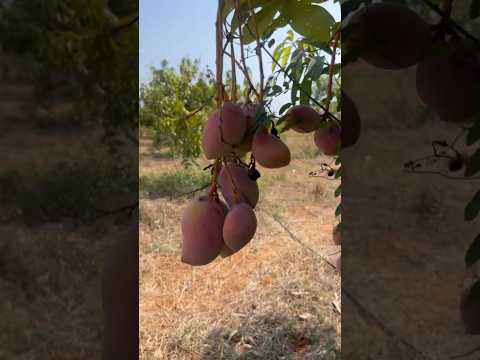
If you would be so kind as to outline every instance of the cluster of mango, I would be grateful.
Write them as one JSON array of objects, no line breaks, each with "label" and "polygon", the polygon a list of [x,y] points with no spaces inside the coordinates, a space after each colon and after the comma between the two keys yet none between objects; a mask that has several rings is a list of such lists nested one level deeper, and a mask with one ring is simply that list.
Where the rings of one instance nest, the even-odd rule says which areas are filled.
[{"label": "cluster of mango", "polygon": [[[259,189],[256,181],[260,175],[257,169],[256,163],[269,170],[289,165],[291,158],[289,147],[281,140],[275,127],[267,126],[258,119],[266,119],[266,110],[262,104],[245,104],[226,102],[210,116],[204,128],[202,140],[202,146],[205,157],[210,160],[215,160],[212,170],[212,185],[208,191],[197,196],[184,212],[181,225],[183,238],[182,261],[188,264],[196,266],[206,265],[219,256],[228,257],[242,249],[254,237],[257,227],[257,221],[254,209],[259,199]],[[314,132],[314,142],[325,155],[336,155],[340,147],[341,137],[340,124],[328,121],[314,109],[305,105],[299,105],[291,108],[285,117],[286,128],[302,133]],[[250,164],[243,163],[242,158],[250,151],[252,155]],[[223,197],[223,201],[219,195],[219,191]]]}]

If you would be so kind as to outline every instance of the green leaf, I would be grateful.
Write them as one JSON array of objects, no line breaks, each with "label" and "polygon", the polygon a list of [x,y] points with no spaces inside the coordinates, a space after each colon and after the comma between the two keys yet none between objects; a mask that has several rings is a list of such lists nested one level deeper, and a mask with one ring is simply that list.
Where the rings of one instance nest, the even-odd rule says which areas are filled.
[{"label": "green leaf", "polygon": [[[223,11],[223,17],[224,19],[235,9],[234,0],[225,0]],[[273,0],[250,0],[251,5],[253,9],[260,7],[272,2]],[[249,0],[239,0],[239,4],[241,11],[243,7],[244,8],[248,9],[249,4]]]},{"label": "green leaf", "polygon": [[283,42],[276,46],[273,55],[273,59],[276,61],[272,61],[272,72],[275,71],[276,65],[277,67],[277,62],[279,62],[280,57],[281,57],[284,50],[285,44],[285,42]]},{"label": "green leaf", "polygon": [[283,53],[281,57],[280,64],[282,67],[286,67],[285,66],[288,61],[289,60],[292,49],[292,47],[293,46],[289,45],[288,46],[284,48]]},{"label": "green leaf", "polygon": [[479,260],[480,260],[480,235],[478,235],[474,240],[467,251],[465,257],[465,263],[467,267],[468,268]]},{"label": "green leaf", "polygon": [[338,217],[341,215],[341,202],[337,207],[335,211],[335,216]]},{"label": "green leaf", "polygon": [[468,204],[465,209],[464,216],[465,221],[471,221],[476,218],[480,211],[480,191],[478,191],[471,201]]},{"label": "green leaf", "polygon": [[341,168],[339,168],[335,173],[335,174],[334,178],[337,179],[341,177]]},{"label": "green leaf", "polygon": [[279,94],[283,91],[283,88],[278,85],[274,85],[270,90],[267,95],[273,97]]},{"label": "green leaf", "polygon": [[288,20],[281,16],[280,16],[276,18],[275,18],[266,29],[264,33],[265,36],[269,36],[275,31],[280,28],[282,28],[288,25]]},{"label": "green leaf", "polygon": [[300,96],[300,104],[305,105],[309,105],[312,91],[312,83],[311,79],[305,78],[304,79],[300,85],[301,89]]},{"label": "green leaf", "polygon": [[328,42],[323,42],[316,40],[315,40],[308,38],[304,38],[303,40],[302,38],[302,43],[306,45],[311,47],[316,50],[321,50],[325,52],[329,55],[332,55],[333,53],[329,40]]},{"label": "green leaf", "polygon": [[292,30],[288,30],[286,40],[294,41],[293,40],[294,38],[294,34]]},{"label": "green leaf", "polygon": [[290,63],[286,69],[286,70],[291,69],[291,73],[290,74],[293,79],[297,82],[299,82],[302,76],[303,70],[304,70],[303,65],[303,56],[304,54],[303,49],[296,49],[293,53],[291,58]]},{"label": "green leaf", "polygon": [[287,103],[285,104],[281,107],[279,111],[279,115],[281,115],[292,106],[292,103]]},{"label": "green leaf", "polygon": [[296,105],[298,99],[297,96],[299,90],[298,86],[296,82],[294,82],[292,83],[291,94],[291,103],[294,105]]},{"label": "green leaf", "polygon": [[322,56],[316,56],[312,58],[311,58],[305,74],[306,77],[310,77],[313,80],[317,80],[321,75],[323,71],[324,63],[325,58]]},{"label": "green leaf", "polygon": [[296,64],[303,59],[304,54],[304,50],[300,48],[296,48],[293,53],[291,58],[291,62],[292,66]]},{"label": "green leaf", "polygon": [[341,194],[341,183],[335,191],[334,195],[335,197],[339,197]]},{"label": "green leaf", "polygon": [[238,14],[237,10],[234,11],[232,19],[231,27],[230,31],[233,33],[237,32],[239,25],[238,18],[240,13],[240,18],[241,24],[245,23],[249,17],[249,11],[248,7],[244,5],[240,8],[240,12]]},{"label": "green leaf", "polygon": [[474,175],[478,172],[480,171],[480,147],[472,156],[468,161],[465,172],[465,176],[470,177]]},{"label": "green leaf", "polygon": [[330,28],[336,22],[329,12],[320,6],[314,5],[308,5],[297,2],[293,0],[286,0],[288,1],[281,10],[282,15],[290,19],[290,24],[295,31],[305,37],[314,40],[327,42],[330,38]]},{"label": "green leaf", "polygon": [[[275,15],[278,11],[278,6],[272,5],[268,5],[263,8],[259,11],[250,17],[249,19],[243,27],[242,32],[242,40],[244,44],[250,44],[256,40],[256,30],[258,30],[258,34],[261,39],[265,31],[269,26],[272,22]],[[256,23],[256,28],[254,27]]]}]

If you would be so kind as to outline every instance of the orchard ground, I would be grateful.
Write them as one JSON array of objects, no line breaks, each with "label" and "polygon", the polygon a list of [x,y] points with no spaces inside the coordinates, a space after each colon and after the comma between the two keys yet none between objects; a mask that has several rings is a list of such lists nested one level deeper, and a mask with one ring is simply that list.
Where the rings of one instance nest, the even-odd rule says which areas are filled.
[{"label": "orchard ground", "polygon": [[[0,103],[2,110],[0,117],[0,150],[3,155],[0,173],[0,295],[0,316],[2,320],[2,330],[0,334],[0,359],[44,360],[77,359],[99,359],[102,322],[101,292],[99,279],[105,256],[119,234],[123,233],[125,219],[108,217],[86,224],[74,224],[67,218],[63,219],[64,209],[62,201],[72,204],[71,200],[82,197],[82,188],[91,180],[97,181],[102,175],[104,168],[98,157],[103,151],[98,145],[102,134],[101,130],[93,136],[91,130],[84,130],[71,124],[66,117],[57,122],[35,116],[36,102],[32,94],[33,88],[29,82],[0,81]],[[86,208],[84,203],[80,202],[72,206],[67,206],[67,211],[78,211],[79,216]],[[43,206],[52,216],[60,218],[54,221],[44,217]],[[61,172],[57,166],[63,162],[79,167],[66,167]],[[105,206],[98,194],[98,206]],[[107,183],[113,183],[110,175]],[[24,184],[29,190],[25,194]],[[80,168],[82,176],[77,175]],[[52,169],[56,170],[53,177]]]},{"label": "orchard ground", "polygon": [[[195,170],[186,171],[180,162],[169,157],[167,150],[153,151],[150,140],[145,137],[141,140],[140,153],[140,326],[141,360],[232,359],[245,358],[254,359],[338,359],[340,349],[340,316],[331,304],[340,294],[340,277],[320,257],[336,253],[339,249],[332,243],[332,229],[335,223],[334,212],[339,200],[333,196],[340,181],[308,176],[309,172],[320,168],[320,163],[333,161],[317,153],[313,140],[313,134],[290,134],[281,135],[292,151],[292,163],[286,168],[270,170],[260,168],[260,200],[257,206],[258,229],[253,241],[238,253],[227,259],[219,258],[207,266],[195,268],[180,262],[181,239],[180,222],[183,210],[191,199],[177,196],[200,187],[209,181],[208,171]],[[292,238],[279,222],[289,229],[296,239]],[[200,165],[207,165],[205,161],[199,160]]]}]

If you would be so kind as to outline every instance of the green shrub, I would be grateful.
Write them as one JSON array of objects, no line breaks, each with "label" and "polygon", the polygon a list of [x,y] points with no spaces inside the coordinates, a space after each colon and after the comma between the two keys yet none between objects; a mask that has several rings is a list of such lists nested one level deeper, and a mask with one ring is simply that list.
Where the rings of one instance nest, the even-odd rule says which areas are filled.
[{"label": "green shrub", "polygon": [[168,172],[157,175],[144,176],[140,178],[140,196],[146,198],[155,198],[176,197],[181,195],[206,186],[210,181],[210,173],[207,171],[181,170],[183,171]]},{"label": "green shrub", "polygon": [[82,163],[70,162],[72,163],[62,162],[46,170],[34,172],[27,175],[16,172],[6,172],[0,174],[0,200],[4,207],[13,207],[17,209],[17,213],[29,224],[35,224],[47,222],[58,222],[68,219],[83,222],[90,222],[118,207],[136,203],[138,194],[138,172],[131,173],[132,164],[108,161],[95,162],[90,161]]}]

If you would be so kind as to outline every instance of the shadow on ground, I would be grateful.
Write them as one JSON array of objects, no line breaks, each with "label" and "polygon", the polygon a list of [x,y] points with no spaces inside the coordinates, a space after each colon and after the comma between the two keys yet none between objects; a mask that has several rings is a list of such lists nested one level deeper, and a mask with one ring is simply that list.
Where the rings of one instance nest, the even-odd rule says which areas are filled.
[{"label": "shadow on ground", "polygon": [[220,327],[211,331],[204,341],[204,348],[200,356],[201,360],[223,359],[227,360],[242,359],[272,359],[286,360],[309,359],[340,359],[340,350],[335,340],[336,334],[335,329],[329,325],[325,324],[309,322],[298,318],[297,319],[273,313],[264,313],[266,314],[248,316],[242,319],[240,326]]}]

